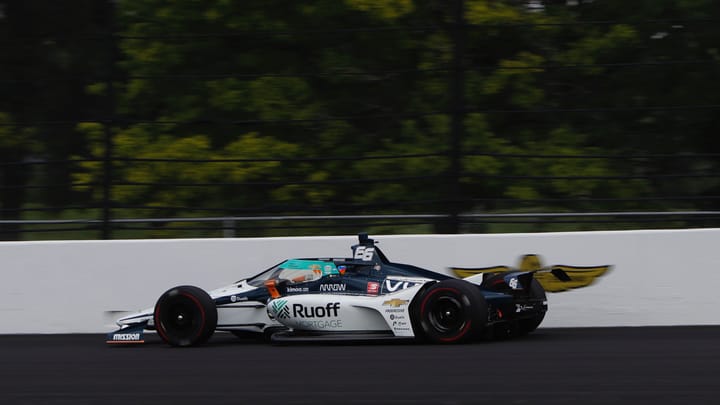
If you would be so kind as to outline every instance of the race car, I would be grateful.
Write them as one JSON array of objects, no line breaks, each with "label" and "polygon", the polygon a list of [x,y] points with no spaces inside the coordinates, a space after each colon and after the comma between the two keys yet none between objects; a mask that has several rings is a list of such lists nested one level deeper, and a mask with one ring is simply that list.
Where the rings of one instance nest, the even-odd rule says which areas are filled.
[{"label": "race car", "polygon": [[569,281],[569,277],[561,269],[524,271],[483,272],[462,279],[407,264],[395,263],[388,260],[376,241],[361,232],[349,258],[310,258],[285,260],[255,276],[209,292],[193,286],[179,286],[170,289],[160,296],[154,307],[117,319],[120,329],[108,334],[107,343],[143,343],[145,330],[156,330],[163,341],[173,346],[194,346],[204,343],[217,331],[227,331],[240,335],[254,334],[274,342],[339,340],[408,339],[439,343],[458,343],[488,337],[524,335],[536,329],[542,321],[547,310],[546,292],[534,277],[535,273],[545,271],[560,280]]}]

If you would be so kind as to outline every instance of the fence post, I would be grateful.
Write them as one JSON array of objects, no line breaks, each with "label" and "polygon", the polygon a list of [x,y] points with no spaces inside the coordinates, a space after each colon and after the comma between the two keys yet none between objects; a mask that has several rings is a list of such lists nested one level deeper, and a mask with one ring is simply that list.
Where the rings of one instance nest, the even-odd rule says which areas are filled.
[{"label": "fence post", "polygon": [[101,239],[112,239],[112,208],[113,202],[112,198],[113,160],[113,131],[112,126],[117,123],[116,116],[114,81],[116,77],[115,68],[118,58],[117,51],[115,17],[116,10],[114,0],[107,0],[107,5],[108,19],[107,23],[108,33],[107,39],[109,48],[106,84],[107,89],[106,94],[106,115],[104,125],[104,143],[102,191],[102,214]]}]

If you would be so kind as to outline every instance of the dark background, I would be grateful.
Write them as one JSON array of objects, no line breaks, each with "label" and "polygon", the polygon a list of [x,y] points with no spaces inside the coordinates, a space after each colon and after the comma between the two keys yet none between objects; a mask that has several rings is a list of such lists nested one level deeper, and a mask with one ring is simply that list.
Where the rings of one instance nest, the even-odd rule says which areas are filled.
[{"label": "dark background", "polygon": [[716,133],[720,103],[720,3],[711,0],[475,1],[242,1],[169,2],[158,0],[108,1],[0,0],[0,238],[8,240],[353,234],[362,229],[376,233],[538,232],[613,229],[714,227],[720,224],[720,140]]}]

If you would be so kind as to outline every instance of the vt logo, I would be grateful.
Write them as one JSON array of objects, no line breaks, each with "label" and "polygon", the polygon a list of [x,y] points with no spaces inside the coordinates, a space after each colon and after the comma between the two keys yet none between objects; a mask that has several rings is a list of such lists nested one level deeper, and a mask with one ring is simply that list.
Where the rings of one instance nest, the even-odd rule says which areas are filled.
[{"label": "vt logo", "polygon": [[[516,270],[523,271],[535,271],[533,276],[543,287],[548,292],[559,292],[571,289],[586,287],[590,285],[599,277],[603,275],[611,269],[612,265],[594,266],[583,266],[553,265],[545,267],[542,265],[540,256],[533,254],[527,254],[520,258],[519,268],[515,269],[507,266],[497,266],[477,268],[463,268],[451,267],[450,270],[458,277],[463,278],[482,273],[495,273],[512,271]],[[570,279],[566,281],[562,281],[552,274],[553,270],[559,270],[567,274]]]}]

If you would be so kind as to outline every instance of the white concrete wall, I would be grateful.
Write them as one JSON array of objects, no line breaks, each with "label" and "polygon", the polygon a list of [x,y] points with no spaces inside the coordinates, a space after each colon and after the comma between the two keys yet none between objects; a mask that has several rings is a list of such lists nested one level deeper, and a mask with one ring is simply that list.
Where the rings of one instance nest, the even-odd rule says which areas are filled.
[{"label": "white concrete wall", "polygon": [[[92,333],[109,331],[113,326],[105,311],[134,310],[152,306],[161,293],[175,285],[192,284],[209,290],[257,273],[289,257],[350,256],[350,246],[356,242],[356,235],[331,237],[97,241],[29,242],[0,242],[0,333]],[[548,296],[550,308],[543,327],[720,324],[720,229],[686,230],[473,235],[438,235],[384,236],[372,235],[392,261],[409,263],[446,273],[449,266],[482,267],[497,265],[517,266],[521,255],[533,253],[541,255],[544,265],[559,264],[580,266],[613,265],[613,270],[590,287]]]}]

